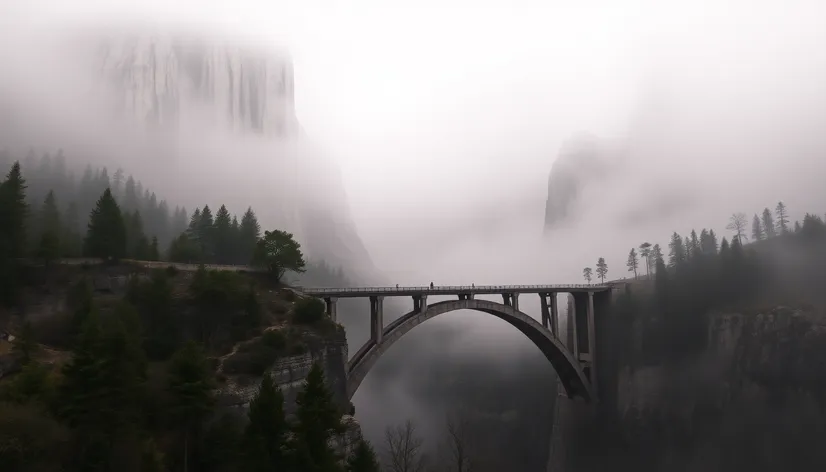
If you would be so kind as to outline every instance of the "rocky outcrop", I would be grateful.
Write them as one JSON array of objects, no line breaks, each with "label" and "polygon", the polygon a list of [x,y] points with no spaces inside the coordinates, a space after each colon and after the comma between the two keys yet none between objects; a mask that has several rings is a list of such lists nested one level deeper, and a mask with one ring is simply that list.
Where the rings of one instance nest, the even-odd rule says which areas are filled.
[{"label": "rocky outcrop", "polygon": [[[296,408],[295,400],[313,364],[317,362],[323,367],[326,382],[332,393],[335,402],[341,410],[348,413],[342,419],[345,429],[343,434],[334,439],[334,447],[343,457],[347,457],[362,437],[360,426],[352,415],[353,411],[347,395],[346,374],[345,367],[348,357],[347,342],[342,330],[337,335],[314,346],[305,354],[284,357],[277,360],[268,371],[280,388],[285,398],[285,410],[288,416],[294,413]],[[217,401],[219,405],[242,416],[246,414],[250,402],[258,391],[261,378],[250,379],[228,378],[225,384],[217,390]]]},{"label": "rocky outcrop", "polygon": [[564,142],[549,174],[544,227],[546,233],[568,222],[573,214],[579,199],[584,189],[609,173],[620,155],[618,148],[612,143],[608,141],[587,133],[581,133]]}]

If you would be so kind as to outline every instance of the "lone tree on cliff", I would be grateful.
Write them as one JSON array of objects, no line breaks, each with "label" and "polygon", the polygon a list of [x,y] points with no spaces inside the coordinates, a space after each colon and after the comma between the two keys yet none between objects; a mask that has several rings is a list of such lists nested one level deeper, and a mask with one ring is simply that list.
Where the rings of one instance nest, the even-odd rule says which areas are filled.
[{"label": "lone tree on cliff", "polygon": [[732,214],[730,218],[730,222],[725,228],[735,232],[737,238],[742,245],[743,240],[746,236],[745,233],[747,222],[747,218],[745,213],[740,212]]},{"label": "lone tree on cliff", "polygon": [[764,208],[762,215],[762,222],[765,234],[767,239],[771,238],[776,236],[776,232],[774,220],[772,216],[771,212],[768,208]]},{"label": "lone tree on cliff", "polygon": [[651,253],[651,249],[652,245],[648,242],[643,242],[639,247],[640,251],[639,252],[640,257],[645,258],[646,276],[650,278],[650,274],[651,260],[650,261]]},{"label": "lone tree on cliff", "polygon": [[295,272],[304,272],[305,268],[305,261],[298,242],[296,242],[292,234],[279,230],[266,231],[263,237],[258,241],[253,262],[255,266],[264,268],[272,274],[279,282],[288,269]]},{"label": "lone tree on cliff", "polygon": [[753,240],[758,241],[764,239],[764,231],[762,226],[761,221],[757,214],[754,214],[753,218],[752,227],[752,234]]},{"label": "lone tree on cliff", "polygon": [[608,270],[605,258],[601,257],[598,259],[596,272],[601,281],[604,283]]},{"label": "lone tree on cliff", "polygon": [[108,187],[98,201],[90,216],[86,238],[84,242],[84,252],[86,256],[118,260],[126,254],[126,230],[119,206],[114,199]]},{"label": "lone tree on cliff", "polygon": [[637,279],[637,272],[639,261],[636,251],[633,247],[629,253],[627,263],[628,271],[633,271],[635,279]]},{"label": "lone tree on cliff", "polygon": [[779,201],[776,207],[775,212],[777,220],[777,226],[781,234],[789,233],[788,222],[789,224],[788,213],[785,204],[781,201]]},{"label": "lone tree on cliff", "polygon": [[587,282],[588,283],[590,284],[592,280],[593,272],[592,268],[588,267],[587,267],[583,269],[583,276]]}]

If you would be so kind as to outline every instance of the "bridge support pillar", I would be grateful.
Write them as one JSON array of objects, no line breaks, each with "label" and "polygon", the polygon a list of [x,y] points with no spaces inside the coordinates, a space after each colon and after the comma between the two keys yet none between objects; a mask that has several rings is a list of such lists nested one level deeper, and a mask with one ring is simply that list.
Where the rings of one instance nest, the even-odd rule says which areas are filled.
[{"label": "bridge support pillar", "polygon": [[336,307],[337,297],[328,297],[324,299],[326,306],[326,312],[328,316],[333,322],[337,322],[337,311]]},{"label": "bridge support pillar", "polygon": [[559,337],[558,326],[558,319],[556,293],[552,292],[548,293],[540,293],[541,308],[542,316],[542,326],[550,330],[554,336]]},{"label": "bridge support pillar", "polygon": [[383,332],[383,296],[370,296],[371,314],[371,341],[376,344],[381,344]]},{"label": "bridge support pillar", "polygon": [[503,293],[502,295],[503,299],[503,303],[507,306],[509,306],[519,311],[518,300],[518,293]]},{"label": "bridge support pillar", "polygon": [[413,297],[414,312],[420,313],[424,313],[427,308],[427,295],[418,295]]},{"label": "bridge support pillar", "polygon": [[588,349],[590,356],[590,378],[592,391],[597,393],[597,380],[596,357],[596,336],[595,327],[594,304],[594,292],[588,292],[587,307],[588,340]]},{"label": "bridge support pillar", "polygon": [[559,339],[559,320],[558,313],[557,294],[552,291],[549,295],[548,303],[550,308],[550,324],[551,332]]},{"label": "bridge support pillar", "polygon": [[544,328],[550,329],[550,315],[548,301],[549,293],[540,293],[541,315],[541,323]]}]

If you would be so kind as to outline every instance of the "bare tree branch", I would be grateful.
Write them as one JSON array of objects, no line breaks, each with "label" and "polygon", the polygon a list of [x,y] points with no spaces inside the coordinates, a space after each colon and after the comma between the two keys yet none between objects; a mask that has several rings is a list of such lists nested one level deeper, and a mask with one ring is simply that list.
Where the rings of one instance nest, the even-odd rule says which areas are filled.
[{"label": "bare tree branch", "polygon": [[423,472],[425,469],[425,457],[423,453],[423,439],[416,434],[416,430],[412,421],[408,420],[403,425],[389,426],[385,431],[384,468],[390,472]]},{"label": "bare tree branch", "polygon": [[458,472],[471,472],[473,469],[472,465],[470,437],[471,428],[466,414],[461,412],[454,414],[449,414],[446,419],[447,435],[446,435],[449,465],[448,470]]}]

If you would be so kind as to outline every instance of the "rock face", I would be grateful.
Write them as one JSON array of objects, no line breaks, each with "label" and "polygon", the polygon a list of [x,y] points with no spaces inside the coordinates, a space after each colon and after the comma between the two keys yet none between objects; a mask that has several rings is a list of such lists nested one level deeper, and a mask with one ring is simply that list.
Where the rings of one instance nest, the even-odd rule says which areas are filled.
[{"label": "rock face", "polygon": [[826,321],[814,313],[781,307],[756,314],[719,314],[711,316],[707,350],[699,357],[679,366],[653,366],[636,369],[626,368],[619,376],[617,404],[623,437],[637,450],[648,450],[648,457],[636,459],[652,470],[818,470],[826,466],[826,453],[815,445],[826,438],[826,328]]},{"label": "rock face", "polygon": [[115,101],[119,110],[127,113],[146,126],[173,131],[183,123],[199,121],[207,118],[222,128],[284,137],[295,134],[297,130],[294,108],[294,86],[292,64],[287,57],[269,52],[264,53],[225,42],[195,37],[152,32],[152,33],[110,35],[101,40],[97,49],[96,66],[106,81],[113,85],[119,96]]},{"label": "rock face", "polygon": [[[315,361],[322,365],[325,375],[325,379],[336,403],[342,411],[351,412],[351,405],[347,396],[345,367],[348,357],[347,338],[342,334],[326,341],[316,348],[305,354],[285,357],[278,360],[268,371],[276,382],[284,395],[286,415],[294,414],[296,407],[295,398]],[[257,378],[243,384],[231,379],[217,391],[217,403],[226,408],[236,410],[241,415],[246,415],[250,402],[258,391],[261,379]],[[362,436],[360,425],[349,413],[342,420],[346,427],[345,433],[335,439],[334,444],[339,453],[348,456],[357,445]]]},{"label": "rock face", "polygon": [[552,167],[548,181],[548,193],[546,204],[544,228],[546,233],[569,222],[572,218],[579,200],[584,189],[604,177],[616,163],[620,154],[616,145],[587,133],[580,133],[563,143],[558,156]]}]

